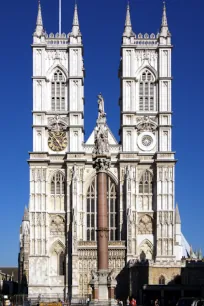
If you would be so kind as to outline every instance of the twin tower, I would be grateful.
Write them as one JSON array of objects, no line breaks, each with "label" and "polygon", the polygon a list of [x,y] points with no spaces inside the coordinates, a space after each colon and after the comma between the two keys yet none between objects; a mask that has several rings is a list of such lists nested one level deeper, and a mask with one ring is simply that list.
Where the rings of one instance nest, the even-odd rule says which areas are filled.
[{"label": "twin tower", "polygon": [[[162,22],[160,32],[156,34],[135,34],[132,29],[129,4],[127,8],[125,24],[122,40],[119,72],[120,84],[120,143],[115,139],[107,124],[103,95],[98,95],[98,116],[95,128],[86,142],[84,142],[84,69],[82,36],[79,25],[77,6],[75,5],[72,31],[68,34],[48,34],[44,31],[40,4],[39,2],[36,28],[33,37],[33,150],[30,154],[29,162],[30,170],[30,194],[29,207],[25,211],[21,229],[20,267],[21,275],[27,276],[29,297],[72,297],[72,299],[92,294],[94,301],[113,301],[115,288],[123,284],[117,294],[132,295],[130,280],[124,281],[122,271],[129,265],[137,267],[140,262],[148,261],[150,269],[162,271],[170,266],[176,269],[180,267],[180,260],[182,256],[181,225],[178,209],[175,205],[174,193],[175,187],[175,155],[172,151],[171,60],[171,35],[168,28],[165,3],[163,9]],[[170,281],[172,276],[166,272],[166,279]],[[159,283],[157,278],[148,282]]]}]

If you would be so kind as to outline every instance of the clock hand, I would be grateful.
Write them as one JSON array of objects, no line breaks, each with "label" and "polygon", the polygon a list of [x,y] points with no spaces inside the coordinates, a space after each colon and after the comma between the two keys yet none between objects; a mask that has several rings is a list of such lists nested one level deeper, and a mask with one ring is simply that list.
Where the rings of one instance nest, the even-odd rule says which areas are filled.
[{"label": "clock hand", "polygon": [[59,146],[60,144],[57,138],[53,135],[53,137],[58,144]]}]

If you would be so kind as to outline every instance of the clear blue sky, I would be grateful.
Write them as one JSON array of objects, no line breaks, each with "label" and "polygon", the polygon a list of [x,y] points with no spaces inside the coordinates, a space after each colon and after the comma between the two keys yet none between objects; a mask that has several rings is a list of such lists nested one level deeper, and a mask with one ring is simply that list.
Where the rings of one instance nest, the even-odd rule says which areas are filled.
[{"label": "clear blue sky", "polygon": [[[17,265],[17,261],[19,242],[19,228],[23,214],[24,206],[28,204],[29,198],[28,155],[28,151],[32,151],[32,84],[31,80],[32,70],[32,55],[30,46],[36,22],[37,8],[37,0],[2,1],[0,13],[1,43],[0,55],[1,113],[1,148],[0,152],[1,168],[0,194],[1,216],[0,227],[1,239],[0,266]],[[204,136],[202,131],[203,125],[204,101],[202,93],[202,77],[204,70],[203,50],[204,46],[204,0],[167,0],[167,8],[168,20],[174,46],[173,55],[173,146],[178,162],[176,168],[176,200],[179,204],[182,221],[182,230],[188,241],[196,248],[201,247],[204,252],[203,228],[204,218],[204,182],[203,145]],[[123,31],[127,0],[78,0],[79,17],[84,46],[84,58],[86,71],[85,88],[85,122],[86,140],[94,126],[97,113],[96,95],[101,91],[104,96],[109,125],[117,138],[119,127],[119,110],[118,103],[119,91],[118,70],[120,55],[121,36]],[[136,33],[156,33],[161,25],[162,0],[130,0],[133,29]],[[48,34],[52,32],[56,33],[58,29],[58,0],[41,0],[44,26]],[[73,14],[74,0],[62,0],[62,31],[68,33],[71,29]]]}]

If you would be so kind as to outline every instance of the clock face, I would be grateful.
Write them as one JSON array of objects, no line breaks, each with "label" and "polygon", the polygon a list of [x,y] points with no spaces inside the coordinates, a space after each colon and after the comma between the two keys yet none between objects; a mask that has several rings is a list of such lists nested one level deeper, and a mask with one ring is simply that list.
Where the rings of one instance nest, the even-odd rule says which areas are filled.
[{"label": "clock face", "polygon": [[50,132],[49,133],[48,144],[49,148],[53,151],[62,151],[66,148],[68,141],[67,142],[66,132],[64,131],[52,131]]},{"label": "clock face", "polygon": [[143,151],[150,151],[154,149],[156,145],[156,138],[154,134],[150,132],[142,132],[138,137],[138,147]]}]

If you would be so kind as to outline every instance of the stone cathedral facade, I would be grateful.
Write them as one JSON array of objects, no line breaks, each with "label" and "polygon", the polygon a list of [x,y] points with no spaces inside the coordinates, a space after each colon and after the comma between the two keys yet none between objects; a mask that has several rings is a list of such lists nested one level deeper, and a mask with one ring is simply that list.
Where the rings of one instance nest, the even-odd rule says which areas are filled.
[{"label": "stone cathedral facade", "polygon": [[[72,30],[69,34],[48,34],[44,31],[40,3],[39,4],[36,28],[33,37],[33,150],[30,154],[29,162],[30,172],[30,194],[29,207],[25,211],[20,233],[20,271],[26,274],[28,282],[28,292],[30,297],[59,295],[84,296],[90,292],[91,271],[96,269],[97,257],[96,245],[97,196],[96,171],[93,166],[94,139],[97,125],[86,142],[84,140],[84,69],[82,36],[79,25],[77,6],[75,6]],[[132,29],[129,6],[127,10],[124,31],[122,38],[121,55],[119,70],[120,86],[120,143],[115,138],[107,125],[106,129],[111,159],[111,166],[108,171],[107,193],[109,229],[109,270],[114,269],[116,280],[124,268],[147,260],[151,269],[157,271],[169,281],[180,268],[183,251],[181,225],[178,208],[175,208],[175,154],[172,150],[171,55],[172,51],[171,36],[168,28],[165,5],[164,4],[161,28],[159,34],[135,34]],[[159,276],[153,275],[149,283],[159,284]]]}]

